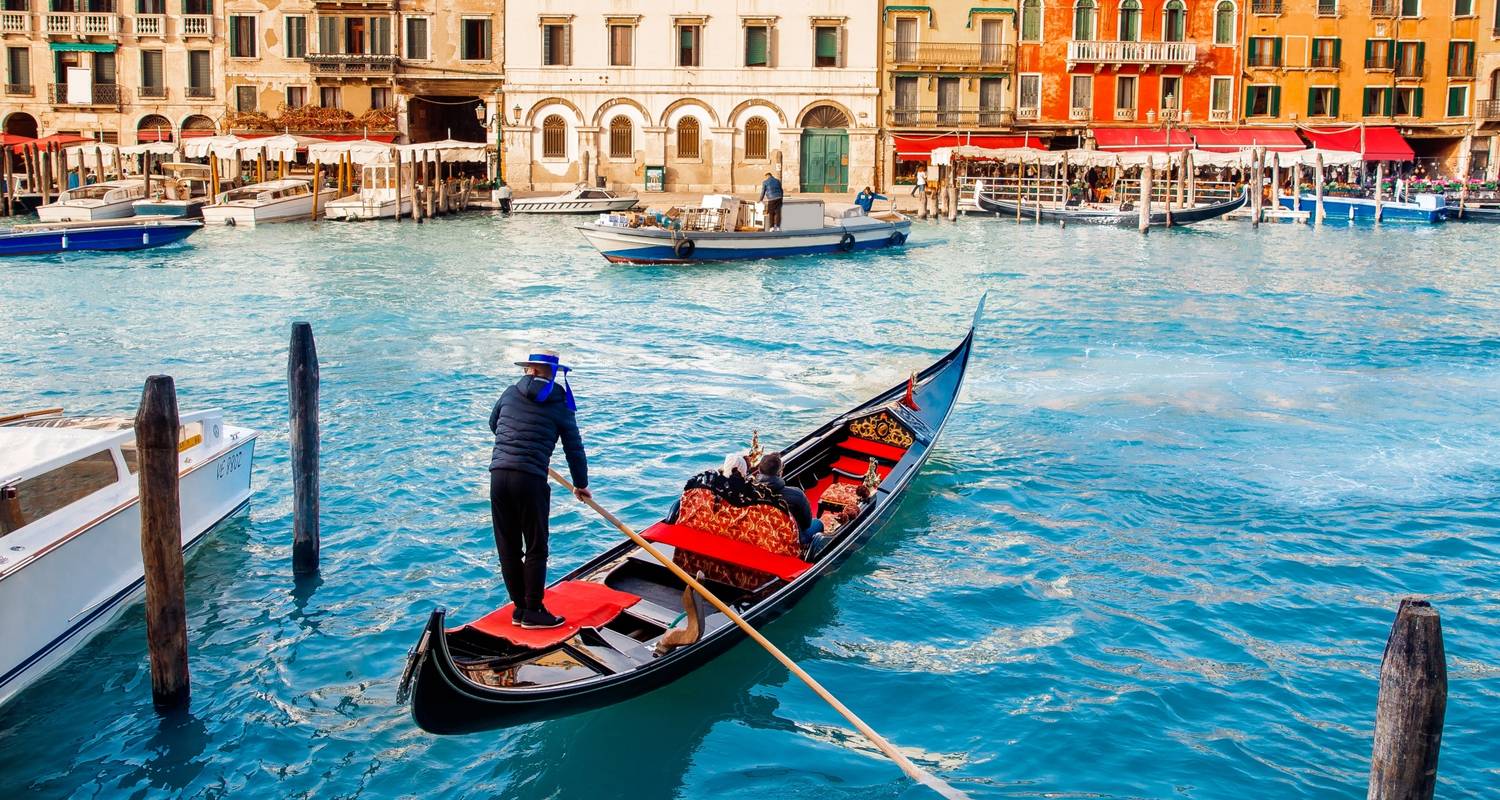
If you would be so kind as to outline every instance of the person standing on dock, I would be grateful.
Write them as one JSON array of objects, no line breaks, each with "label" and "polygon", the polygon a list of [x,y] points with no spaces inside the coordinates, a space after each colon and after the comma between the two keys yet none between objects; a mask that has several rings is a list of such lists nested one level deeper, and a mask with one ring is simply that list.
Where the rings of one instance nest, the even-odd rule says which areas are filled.
[{"label": "person standing on dock", "polygon": [[[540,629],[560,627],[566,620],[548,611],[543,604],[549,539],[550,493],[547,470],[557,442],[561,439],[577,497],[589,499],[586,456],[575,417],[576,403],[566,377],[571,368],[561,364],[558,353],[544,350],[515,363],[524,369],[520,381],[505,390],[493,408],[489,422],[495,440],[490,467],[490,494],[493,528],[504,582],[514,606],[513,622],[523,628]],[[564,386],[557,390],[559,376]]]},{"label": "person standing on dock", "polygon": [[760,200],[764,201],[765,209],[765,230],[770,231],[780,230],[783,199],[783,185],[772,173],[767,172],[761,186]]}]

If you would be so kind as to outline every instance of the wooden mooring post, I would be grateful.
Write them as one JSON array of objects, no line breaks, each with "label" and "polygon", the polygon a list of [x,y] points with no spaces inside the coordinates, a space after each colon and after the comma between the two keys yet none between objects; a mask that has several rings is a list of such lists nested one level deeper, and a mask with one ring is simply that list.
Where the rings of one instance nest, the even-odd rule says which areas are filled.
[{"label": "wooden mooring post", "polygon": [[1447,679],[1440,616],[1428,601],[1405,597],[1401,602],[1383,654],[1367,800],[1430,800],[1434,797],[1439,753],[1447,698]]},{"label": "wooden mooring post", "polygon": [[1383,189],[1384,177],[1384,162],[1377,162],[1375,182],[1374,203],[1374,219],[1377,224],[1382,222],[1384,197]]},{"label": "wooden mooring post", "polygon": [[146,624],[153,702],[158,710],[164,711],[185,705],[190,695],[187,643],[182,531],[179,492],[179,417],[174,382],[170,376],[158,375],[148,377],[134,424],[139,463],[138,470],[141,548],[144,570]]},{"label": "wooden mooring post", "polygon": [[292,551],[293,573],[299,576],[316,574],[319,569],[319,369],[314,338],[310,323],[294,322],[292,329],[288,363],[288,380],[290,419],[290,439],[293,485],[294,538]]},{"label": "wooden mooring post", "polygon": [[1324,197],[1324,165],[1322,153],[1318,152],[1315,156],[1314,165],[1314,179],[1315,197],[1314,220],[1316,225],[1321,225],[1325,220]]},{"label": "wooden mooring post", "polygon": [[1138,228],[1141,233],[1149,233],[1151,211],[1151,198],[1153,178],[1153,167],[1149,158],[1141,167],[1139,186]]}]

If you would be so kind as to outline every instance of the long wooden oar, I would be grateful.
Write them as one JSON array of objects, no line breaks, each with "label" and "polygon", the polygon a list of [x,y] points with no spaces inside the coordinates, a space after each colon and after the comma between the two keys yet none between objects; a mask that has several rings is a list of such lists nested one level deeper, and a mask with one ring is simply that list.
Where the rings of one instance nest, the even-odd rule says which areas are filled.
[{"label": "long wooden oar", "polygon": [[[968,800],[968,796],[915,764],[862,720],[818,682],[715,595],[614,515],[591,498],[579,498],[682,580],[728,618],[860,731],[884,754],[895,762],[903,772],[915,781],[932,789],[940,795],[951,800]],[[576,488],[554,469],[548,468],[551,478],[572,493]]]}]

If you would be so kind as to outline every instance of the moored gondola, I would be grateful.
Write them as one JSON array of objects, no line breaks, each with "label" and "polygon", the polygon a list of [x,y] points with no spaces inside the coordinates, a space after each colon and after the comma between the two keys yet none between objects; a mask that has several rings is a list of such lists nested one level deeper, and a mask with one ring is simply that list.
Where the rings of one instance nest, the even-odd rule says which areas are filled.
[{"label": "moored gondola", "polygon": [[[693,609],[682,581],[628,540],[560,578],[549,587],[545,602],[570,621],[552,632],[524,630],[511,625],[509,605],[472,622],[450,627],[445,609],[434,610],[408,660],[398,694],[403,702],[409,695],[414,721],[429,733],[450,734],[486,730],[562,716],[616,703],[658,688],[704,665],[746,637],[723,613]],[[830,542],[814,555],[795,549],[795,522],[772,507],[737,508],[725,498],[684,496],[679,524],[657,523],[641,533],[755,627],[765,626],[800,600],[817,580],[833,571],[878,533],[930,454],[953,409],[965,375],[983,305],[982,299],[968,334],[954,350],[905,382],[832,420],[784,450],[786,481],[804,489],[815,509],[838,521]],[[688,616],[687,630],[676,623]]]},{"label": "moored gondola", "polygon": [[[1105,225],[1132,227],[1139,225],[1139,210],[1112,207],[1045,205],[1041,206],[1022,204],[1020,211],[1021,220],[1032,221],[1039,215],[1042,221],[1072,224]],[[1169,224],[1173,226],[1185,225],[1221,217],[1242,207],[1249,200],[1247,191],[1228,200],[1189,207],[1172,208],[1168,215],[1164,204],[1154,203],[1149,222],[1151,227],[1161,227]],[[991,192],[976,194],[975,202],[982,211],[1008,218],[1017,216],[1017,204],[1013,198],[1003,198]]]}]

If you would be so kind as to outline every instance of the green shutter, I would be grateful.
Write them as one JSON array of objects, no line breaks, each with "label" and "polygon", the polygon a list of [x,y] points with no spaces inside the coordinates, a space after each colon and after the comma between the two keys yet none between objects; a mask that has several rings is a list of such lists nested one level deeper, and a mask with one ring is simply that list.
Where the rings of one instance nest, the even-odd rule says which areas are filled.
[{"label": "green shutter", "polygon": [[1383,115],[1388,117],[1393,116],[1394,107],[1393,103],[1394,95],[1394,89],[1386,88],[1380,90],[1384,96],[1383,111]]},{"label": "green shutter", "polygon": [[829,27],[821,27],[816,29],[816,55],[820,58],[837,58],[837,29]]},{"label": "green shutter", "polygon": [[1274,66],[1282,66],[1282,54],[1283,38],[1278,36],[1272,39],[1272,62]]},{"label": "green shutter", "polygon": [[1368,38],[1365,42],[1365,63],[1367,69],[1374,54],[1374,40]]},{"label": "green shutter", "polygon": [[1419,117],[1423,116],[1424,98],[1424,89],[1418,86],[1414,91],[1414,96],[1413,115]]},{"label": "green shutter", "polygon": [[1340,88],[1336,86],[1331,90],[1331,95],[1329,111],[1330,116],[1338,117],[1339,113]]},{"label": "green shutter", "polygon": [[1253,91],[1254,87],[1247,85],[1245,88],[1245,94],[1243,110],[1243,114],[1247,117],[1252,115],[1252,109]]},{"label": "green shutter", "polygon": [[1422,74],[1425,61],[1425,41],[1418,41],[1416,49],[1416,61],[1418,74]]},{"label": "green shutter", "polygon": [[748,27],[746,31],[746,65],[761,66],[768,64],[768,46],[766,29],[762,27]]},{"label": "green shutter", "polygon": [[1315,116],[1314,103],[1314,98],[1317,91],[1317,87],[1307,89],[1307,116],[1310,117]]},{"label": "green shutter", "polygon": [[1448,90],[1447,108],[1446,113],[1448,117],[1454,117],[1463,116],[1464,112],[1462,100],[1463,86],[1451,86]]},{"label": "green shutter", "polygon": [[688,49],[692,47],[693,43],[693,29],[687,26],[679,27],[680,41],[679,46],[684,49]]},{"label": "green shutter", "polygon": [[1270,87],[1270,101],[1269,105],[1270,115],[1275,117],[1280,115],[1280,109],[1281,87],[1279,85]]},{"label": "green shutter", "polygon": [[1334,38],[1333,43],[1332,54],[1334,66],[1341,66],[1341,48],[1342,40],[1339,38]]}]

